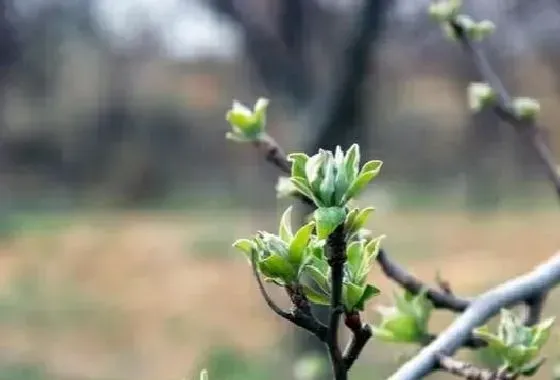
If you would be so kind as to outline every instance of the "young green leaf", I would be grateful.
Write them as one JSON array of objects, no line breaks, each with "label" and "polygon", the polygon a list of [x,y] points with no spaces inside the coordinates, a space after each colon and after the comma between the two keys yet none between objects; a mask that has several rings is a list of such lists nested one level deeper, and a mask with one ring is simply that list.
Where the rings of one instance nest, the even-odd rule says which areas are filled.
[{"label": "young green leaf", "polygon": [[303,291],[306,297],[313,303],[319,305],[329,305],[330,303],[330,297],[327,295],[321,292],[319,292],[306,285],[303,285]]},{"label": "young green leaf", "polygon": [[346,253],[347,257],[347,261],[346,264],[349,270],[352,274],[359,272],[362,265],[364,253],[364,245],[363,241],[354,241],[347,245]]},{"label": "young green leaf", "polygon": [[279,233],[280,238],[285,242],[288,243],[292,240],[293,236],[291,225],[291,218],[292,206],[289,206],[284,212],[281,218]]},{"label": "young green leaf", "polygon": [[327,238],[337,227],[343,223],[346,217],[346,213],[344,209],[339,207],[331,207],[325,208],[321,207],[314,212],[314,216],[316,225],[317,233],[317,237],[322,240]]},{"label": "young green leaf", "polygon": [[239,239],[234,242],[232,246],[240,250],[244,253],[250,258],[250,256],[252,252],[252,250],[256,249],[256,246],[253,241],[252,241],[248,239]]},{"label": "young green leaf", "polygon": [[360,158],[360,149],[358,144],[353,144],[346,153],[345,159],[345,163],[346,171],[349,181],[353,181],[356,177],[358,173],[359,169]]},{"label": "young green leaf", "polygon": [[363,228],[369,217],[374,211],[375,209],[372,207],[369,207],[362,209],[356,217],[355,221],[352,228],[353,230],[357,230]]},{"label": "young green leaf", "polygon": [[264,276],[274,279],[282,279],[286,283],[290,283],[296,279],[296,273],[294,269],[287,259],[277,254],[271,254],[271,255],[259,262],[259,268]]},{"label": "young green leaf", "polygon": [[288,160],[292,163],[291,176],[294,177],[298,177],[305,178],[305,168],[306,164],[309,159],[309,156],[303,153],[294,153],[287,156]]},{"label": "young green leaf", "polygon": [[365,286],[361,286],[353,283],[343,283],[343,301],[347,312],[355,311],[355,306],[359,303],[365,290]]},{"label": "young green leaf", "polygon": [[357,303],[353,306],[354,309],[360,311],[364,311],[365,307],[365,304],[372,298],[380,294],[380,290],[372,285],[368,284],[367,283],[361,297]]},{"label": "young green leaf", "polygon": [[299,265],[303,258],[305,250],[310,241],[312,232],[315,226],[314,221],[303,226],[297,231],[290,244],[289,248],[291,261]]},{"label": "young green leaf", "polygon": [[318,207],[322,207],[322,202],[314,196],[309,184],[308,183],[304,178],[300,177],[291,177],[290,180],[298,192],[305,196],[306,197],[313,200]]},{"label": "young green leaf", "polygon": [[319,267],[311,265],[305,267],[305,271],[322,291],[326,294],[330,293],[329,281],[327,275],[329,274],[325,271],[322,271]]}]

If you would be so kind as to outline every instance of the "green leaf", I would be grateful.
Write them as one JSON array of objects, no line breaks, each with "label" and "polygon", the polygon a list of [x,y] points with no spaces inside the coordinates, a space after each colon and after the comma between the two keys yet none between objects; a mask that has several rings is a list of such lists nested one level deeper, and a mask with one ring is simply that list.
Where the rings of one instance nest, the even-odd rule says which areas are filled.
[{"label": "green leaf", "polygon": [[474,82],[469,84],[467,91],[469,108],[474,112],[478,112],[485,107],[493,104],[496,100],[496,96],[494,91],[487,83],[479,82]]},{"label": "green leaf", "polygon": [[304,252],[306,248],[309,243],[311,236],[315,223],[311,222],[303,226],[297,231],[290,244],[289,250],[290,252],[290,258],[293,263],[298,265],[302,262]]},{"label": "green leaf", "polygon": [[345,230],[349,233],[355,232],[355,228],[353,227],[355,223],[355,218],[357,217],[359,210],[358,208],[355,208],[348,212],[345,222]]},{"label": "green leaf", "polygon": [[324,164],[325,160],[327,159],[325,150],[320,149],[318,153],[310,157],[307,161],[305,165],[305,175],[308,181],[313,189],[313,184],[316,180],[320,180],[320,173],[321,169]]},{"label": "green leaf", "polygon": [[422,332],[418,328],[414,316],[407,314],[397,313],[383,321],[381,328],[392,332],[393,335],[396,340],[402,342],[415,342],[422,336]]},{"label": "green leaf", "polygon": [[376,175],[380,172],[383,162],[379,160],[373,160],[364,164],[359,174],[363,174],[367,172],[371,172],[372,171],[376,173]]},{"label": "green leaf", "polygon": [[303,289],[304,293],[309,300],[313,303],[319,305],[330,305],[330,297],[327,295],[316,291],[310,287],[306,285],[303,285]]},{"label": "green leaf", "polygon": [[305,171],[305,166],[308,160],[309,160],[309,156],[303,153],[294,153],[287,156],[288,160],[292,163],[291,174],[292,177],[299,177],[306,178]]},{"label": "green leaf", "polygon": [[347,245],[346,253],[347,257],[347,262],[346,264],[349,270],[352,275],[359,272],[362,265],[363,258],[364,252],[364,245],[362,241],[355,241]]},{"label": "green leaf", "polygon": [[248,239],[239,239],[234,242],[232,246],[240,250],[246,254],[250,256],[253,249],[257,249],[253,241]]},{"label": "green leaf", "polygon": [[504,358],[514,369],[518,370],[522,368],[526,364],[533,360],[538,352],[538,349],[535,347],[528,347],[521,345],[516,345],[512,347],[509,347],[504,357]]},{"label": "green leaf", "polygon": [[501,339],[497,336],[493,334],[488,330],[487,326],[483,326],[473,330],[473,335],[477,338],[481,339],[487,343],[490,350],[494,351],[497,354],[501,356],[507,351],[507,347]]},{"label": "green leaf", "polygon": [[520,374],[526,377],[531,377],[535,375],[546,360],[545,358],[542,358],[534,362],[525,365],[519,370]]},{"label": "green leaf", "polygon": [[367,171],[369,172],[362,173],[352,182],[344,197],[344,200],[347,201],[351,199],[356,197],[367,185],[372,179],[376,177],[379,171]]},{"label": "green leaf", "polygon": [[291,282],[296,278],[296,273],[294,269],[290,263],[283,257],[275,253],[274,253],[269,256],[263,260],[259,262],[259,268],[264,276],[274,279],[274,278],[278,278],[283,280],[287,283]]},{"label": "green leaf", "polygon": [[539,348],[542,348],[549,338],[552,326],[556,318],[550,317],[533,327],[535,332],[531,341],[531,344]]},{"label": "green leaf", "polygon": [[394,300],[397,310],[401,313],[414,315],[414,310],[412,305],[411,302],[413,295],[407,291],[405,291],[402,295],[396,292],[393,293]]},{"label": "green leaf", "polygon": [[337,227],[343,223],[346,217],[346,213],[344,209],[339,207],[330,207],[326,208],[320,207],[314,212],[314,216],[316,224],[317,233],[317,237],[322,240],[327,238]]},{"label": "green leaf", "polygon": [[512,107],[515,114],[518,119],[527,120],[533,120],[537,116],[540,111],[540,105],[538,101],[534,99],[526,97],[517,97],[512,100]]},{"label": "green leaf", "polygon": [[305,267],[305,271],[311,278],[319,287],[326,294],[330,294],[330,289],[327,275],[327,271],[322,271],[319,267],[311,265]]},{"label": "green leaf", "polygon": [[367,283],[361,297],[358,302],[354,305],[354,309],[361,311],[364,311],[365,305],[370,299],[380,294],[380,290],[374,286]]},{"label": "green leaf", "polygon": [[343,300],[347,311],[349,312],[355,309],[355,305],[357,305],[362,297],[365,290],[365,286],[361,286],[356,284],[350,283],[343,283]]},{"label": "green leaf", "polygon": [[289,177],[280,176],[278,179],[275,189],[277,194],[277,198],[285,198],[289,196],[291,196],[297,193],[298,193],[298,191],[292,183]]},{"label": "green leaf", "polygon": [[348,188],[350,182],[348,177],[344,163],[337,167],[337,169],[334,187],[334,202],[336,205],[340,205],[343,203],[344,195]]},{"label": "green leaf", "polygon": [[360,157],[360,149],[358,144],[354,144],[347,150],[345,159],[346,173],[348,177],[349,181],[353,181],[356,177],[358,173],[359,169]]},{"label": "green leaf", "polygon": [[353,226],[353,229],[357,230],[361,228],[363,228],[369,217],[374,211],[375,209],[372,207],[369,207],[362,209],[357,216]]},{"label": "green leaf", "polygon": [[265,98],[259,98],[256,103],[253,109],[253,113],[255,121],[259,124],[259,128],[262,132],[264,130],[266,123],[266,112],[269,104],[269,100]]},{"label": "green leaf", "polygon": [[306,197],[313,200],[318,207],[322,207],[322,202],[314,196],[314,195],[306,179],[305,179],[301,177],[291,177],[290,180],[298,192],[305,196]]},{"label": "green leaf", "polygon": [[374,239],[371,239],[366,245],[365,249],[368,255],[368,259],[371,260],[377,257],[378,254],[380,249],[381,243],[384,239],[385,239],[386,235],[381,235]]},{"label": "green leaf", "polygon": [[291,227],[291,218],[292,206],[289,206],[284,212],[281,218],[280,226],[279,231],[279,235],[282,240],[287,243],[290,243],[293,237],[293,235]]},{"label": "green leaf", "polygon": [[331,152],[327,152],[328,159],[325,161],[324,168],[324,176],[321,181],[319,186],[319,190],[320,196],[324,203],[330,206],[337,206],[334,204],[335,183],[336,175],[335,171],[334,160]]},{"label": "green leaf", "polygon": [[397,342],[399,341],[395,336],[392,331],[391,331],[381,328],[375,326],[371,326],[373,335],[378,339],[382,341],[389,342]]},{"label": "green leaf", "polygon": [[237,127],[242,131],[246,128],[251,126],[255,122],[252,111],[242,104],[234,100],[232,107],[226,114],[226,120],[233,126]]}]

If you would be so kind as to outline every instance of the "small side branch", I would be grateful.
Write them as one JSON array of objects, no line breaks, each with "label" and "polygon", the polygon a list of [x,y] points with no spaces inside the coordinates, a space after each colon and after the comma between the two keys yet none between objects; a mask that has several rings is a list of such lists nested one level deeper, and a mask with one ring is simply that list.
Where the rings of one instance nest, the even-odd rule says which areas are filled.
[{"label": "small side branch", "polygon": [[289,175],[291,172],[291,164],[287,159],[286,155],[284,151],[280,146],[272,137],[266,134],[260,138],[252,143],[257,149],[263,153],[267,161],[276,166],[279,170],[285,174]]},{"label": "small side branch", "polygon": [[263,281],[257,268],[256,261],[256,252],[253,252],[251,259],[251,263],[253,274],[257,282],[259,290],[269,308],[279,316],[308,331],[315,335],[320,340],[324,342],[327,338],[327,328],[311,315],[297,309],[294,313],[283,310],[273,301],[264,286]]},{"label": "small side branch", "polygon": [[479,368],[469,363],[463,362],[444,355],[438,355],[438,368],[441,370],[465,379],[472,380],[513,380],[517,378],[516,375],[504,372],[496,371],[491,371],[487,369]]},{"label": "small side branch", "polygon": [[345,367],[349,370],[359,356],[366,345],[373,335],[372,328],[368,325],[362,323],[359,313],[345,315],[345,323],[352,333],[352,335],[348,344],[344,351],[343,356]]},{"label": "small side branch", "polygon": [[494,110],[501,119],[513,126],[520,135],[527,137],[546,170],[548,176],[554,186],[557,195],[560,200],[560,171],[557,166],[554,156],[547,144],[542,133],[542,128],[532,121],[520,120],[515,114],[512,109],[512,98],[498,76],[493,69],[486,56],[478,44],[470,40],[462,26],[457,21],[452,21],[451,25],[464,50],[469,56],[480,75],[483,79],[495,92],[497,96],[497,103]]},{"label": "small side branch", "polygon": [[417,294],[424,289],[427,289],[427,298],[433,303],[434,307],[446,309],[456,312],[462,312],[468,307],[470,302],[469,300],[460,298],[450,293],[441,291],[428,287],[404,269],[390,259],[386,252],[381,248],[377,257],[377,261],[385,275],[393,280],[406,290],[414,294]]}]

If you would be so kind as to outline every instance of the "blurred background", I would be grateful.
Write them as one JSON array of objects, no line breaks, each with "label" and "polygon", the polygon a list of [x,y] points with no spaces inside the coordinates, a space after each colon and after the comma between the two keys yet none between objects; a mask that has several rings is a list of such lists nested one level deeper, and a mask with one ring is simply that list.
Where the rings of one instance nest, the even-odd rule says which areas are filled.
[{"label": "blurred background", "polygon": [[[360,142],[364,157],[386,161],[381,175],[358,203],[378,208],[370,228],[385,235],[388,253],[431,284],[440,272],[458,294],[472,295],[531,268],[560,248],[560,213],[555,196],[531,147],[490,113],[469,114],[465,86],[480,79],[460,48],[444,39],[438,26],[426,16],[426,0],[0,0],[0,380],[139,380],[196,378],[199,369],[207,367],[212,380],[313,379],[325,378],[313,355],[317,343],[276,318],[264,305],[244,259],[230,248],[233,241],[261,229],[275,231],[279,215],[291,202],[277,199],[274,188],[279,173],[250,147],[225,141],[225,113],[235,98],[251,106],[260,95],[270,98],[268,130],[288,151],[326,148]],[[555,0],[470,0],[465,5],[474,17],[494,20],[498,32],[483,46],[512,94],[539,99],[549,144],[559,146],[560,78],[560,4]],[[417,348],[373,342],[352,372],[352,379],[384,379]],[[553,379],[553,367],[560,356],[559,335],[549,343],[549,360],[536,378]],[[371,279],[385,292],[372,304],[387,303],[395,287],[375,269]],[[552,295],[545,314],[560,314],[560,295]],[[438,312],[433,320],[434,331],[443,328],[451,316]],[[486,354],[461,353],[480,364],[492,362]],[[369,322],[379,321],[373,308],[366,313]]]}]

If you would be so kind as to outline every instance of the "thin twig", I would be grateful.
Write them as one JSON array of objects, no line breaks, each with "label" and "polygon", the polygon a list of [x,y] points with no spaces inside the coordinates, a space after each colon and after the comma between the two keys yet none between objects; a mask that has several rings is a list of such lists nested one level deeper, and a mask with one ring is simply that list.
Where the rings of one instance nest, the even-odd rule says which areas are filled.
[{"label": "thin twig", "polygon": [[345,380],[347,377],[347,371],[338,341],[338,332],[341,316],[344,312],[344,307],[342,301],[343,280],[344,272],[344,264],[346,260],[346,246],[344,226],[343,223],[331,233],[327,239],[326,252],[327,260],[331,269],[331,300],[329,314],[330,313],[327,339],[326,343],[328,348],[335,380]]},{"label": "thin twig", "polygon": [[251,263],[253,274],[257,282],[260,292],[269,308],[278,315],[283,318],[308,331],[314,334],[320,340],[324,342],[327,337],[327,328],[309,315],[300,312],[296,313],[293,313],[282,310],[271,298],[265,288],[256,264],[256,252],[253,250],[251,257]]},{"label": "thin twig", "polygon": [[437,368],[437,359],[440,354],[451,356],[468,340],[473,329],[483,324],[502,309],[547,292],[560,282],[560,250],[548,260],[537,267],[530,272],[501,284],[484,293],[471,302],[470,306],[443,332],[430,344],[421,350],[418,355],[406,363],[388,379],[390,380],[412,380],[421,379]]},{"label": "thin twig", "polygon": [[514,127],[521,136],[526,136],[543,164],[549,178],[553,184],[557,194],[560,200],[560,171],[558,168],[553,154],[548,146],[542,133],[542,128],[532,121],[519,119],[512,110],[512,98],[498,76],[493,69],[486,56],[478,44],[469,39],[462,26],[457,21],[451,21],[451,25],[464,50],[471,59],[479,74],[483,79],[494,91],[497,97],[497,103],[494,110],[500,118]]},{"label": "thin twig", "polygon": [[267,134],[263,134],[259,139],[254,141],[253,144],[256,148],[264,153],[266,160],[275,166],[279,169],[284,173],[289,175],[291,172],[291,164],[287,159],[286,155],[284,151],[276,141],[272,137]]},{"label": "thin twig", "polygon": [[366,345],[373,335],[371,327],[367,324],[362,324],[359,313],[353,313],[345,315],[345,323],[352,333],[350,340],[343,353],[343,358],[346,369],[349,370],[359,356]]},{"label": "thin twig", "polygon": [[491,371],[487,369],[479,368],[469,363],[463,362],[444,355],[438,355],[438,367],[439,369],[454,375],[470,380],[513,380],[517,378],[517,375],[505,372],[495,371]]},{"label": "thin twig", "polygon": [[390,259],[384,249],[380,249],[379,253],[377,257],[377,261],[385,275],[395,281],[402,287],[413,294],[417,294],[424,289],[428,289],[426,295],[436,308],[441,308],[450,310],[456,312],[463,312],[469,305],[470,301],[445,292],[439,291],[435,289],[428,287],[404,269]]}]

